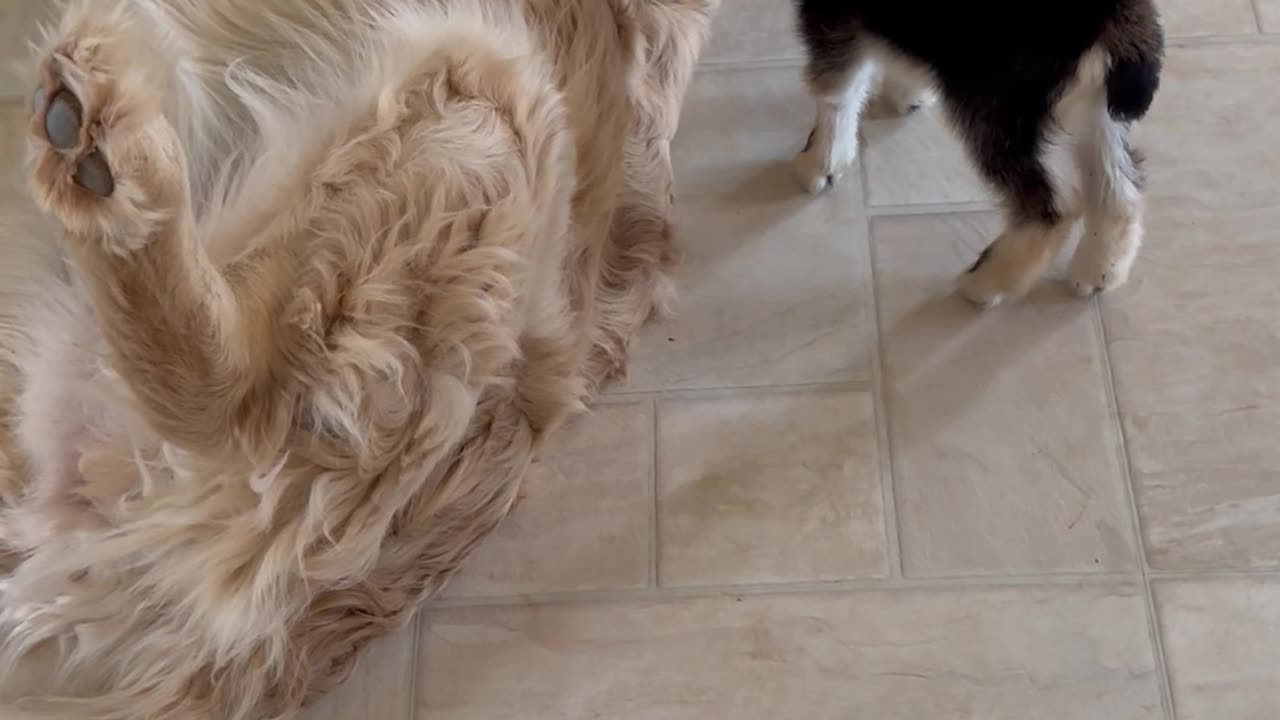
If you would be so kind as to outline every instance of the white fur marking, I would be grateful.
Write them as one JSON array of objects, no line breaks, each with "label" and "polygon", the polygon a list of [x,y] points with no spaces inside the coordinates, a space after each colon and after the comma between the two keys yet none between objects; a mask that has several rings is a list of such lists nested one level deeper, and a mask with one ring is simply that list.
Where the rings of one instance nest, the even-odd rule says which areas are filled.
[{"label": "white fur marking", "polygon": [[858,151],[860,118],[875,81],[876,67],[871,61],[864,61],[850,71],[848,83],[843,90],[830,96],[816,96],[817,114],[809,145],[795,158],[794,167],[801,184],[812,194],[819,194],[831,187],[856,160]]}]

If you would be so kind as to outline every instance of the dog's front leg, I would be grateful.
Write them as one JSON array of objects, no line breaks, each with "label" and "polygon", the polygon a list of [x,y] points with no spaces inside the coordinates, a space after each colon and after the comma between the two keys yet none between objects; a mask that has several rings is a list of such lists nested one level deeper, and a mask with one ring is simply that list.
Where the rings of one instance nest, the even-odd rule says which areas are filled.
[{"label": "dog's front leg", "polygon": [[[213,267],[194,238],[185,155],[176,132],[160,112],[155,92],[110,25],[88,21],[75,26],[48,55],[32,104],[30,182],[36,202],[62,222],[70,255],[95,308],[117,372],[123,377],[156,430],[169,441],[191,450],[209,452],[271,447],[289,425],[290,402],[272,382],[272,365],[285,351],[289,333],[278,332],[280,299],[273,290],[256,285],[261,292],[245,291],[254,279],[248,275],[233,282]],[[260,258],[259,267],[288,261],[287,257]]]}]

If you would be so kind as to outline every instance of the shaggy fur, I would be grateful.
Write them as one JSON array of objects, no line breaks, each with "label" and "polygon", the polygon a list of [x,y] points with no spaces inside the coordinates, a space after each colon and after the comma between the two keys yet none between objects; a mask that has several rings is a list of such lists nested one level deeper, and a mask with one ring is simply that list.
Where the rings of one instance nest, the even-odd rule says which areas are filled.
[{"label": "shaggy fur", "polygon": [[0,234],[0,717],[157,720],[285,718],[344,679],[367,642],[402,625],[508,511],[528,466],[550,432],[624,365],[628,341],[644,319],[671,299],[670,139],[716,0],[74,0],[40,48],[29,132],[30,191],[47,219],[9,222]]},{"label": "shaggy fur", "polygon": [[[1086,230],[1069,269],[1069,282],[1081,297],[1116,287],[1126,281],[1143,239],[1140,163],[1129,145],[1130,124],[1146,115],[1158,88],[1163,52],[1163,34],[1153,0],[798,0],[800,28],[809,50],[808,81],[818,107],[814,130],[795,164],[802,182],[812,193],[826,190],[854,161],[858,147],[858,126],[864,103],[878,82],[891,103],[904,112],[934,100],[935,88],[977,166],[1000,196],[1008,216],[1007,227],[960,279],[962,293],[985,307],[1022,293],[1041,276],[1082,214]],[[1053,149],[1067,149],[1072,157],[1066,167],[1054,167]]]}]

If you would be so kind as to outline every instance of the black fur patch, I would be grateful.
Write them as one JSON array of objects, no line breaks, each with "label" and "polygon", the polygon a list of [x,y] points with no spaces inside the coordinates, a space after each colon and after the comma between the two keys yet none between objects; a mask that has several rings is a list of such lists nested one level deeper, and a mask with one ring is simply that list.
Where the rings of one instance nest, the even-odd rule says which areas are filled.
[{"label": "black fur patch", "polygon": [[1108,110],[1112,118],[1120,122],[1131,122],[1144,117],[1152,105],[1160,83],[1161,61],[1158,56],[1140,58],[1135,60],[1119,59],[1113,63],[1106,77],[1106,85]]}]

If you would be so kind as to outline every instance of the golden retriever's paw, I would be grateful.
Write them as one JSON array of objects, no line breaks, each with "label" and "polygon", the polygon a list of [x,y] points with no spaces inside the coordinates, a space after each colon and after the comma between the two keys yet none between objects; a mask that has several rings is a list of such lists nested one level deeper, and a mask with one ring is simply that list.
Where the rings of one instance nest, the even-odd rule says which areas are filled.
[{"label": "golden retriever's paw", "polygon": [[40,83],[32,95],[29,135],[32,147],[29,181],[34,198],[41,207],[59,219],[73,236],[94,236],[110,250],[124,254],[146,243],[156,224],[173,215],[185,198],[185,175],[178,138],[160,112],[158,98],[144,72],[130,67],[119,49],[100,38],[84,43],[73,37],[56,47],[44,61]]}]

